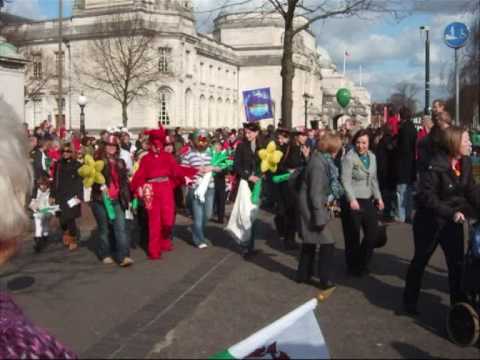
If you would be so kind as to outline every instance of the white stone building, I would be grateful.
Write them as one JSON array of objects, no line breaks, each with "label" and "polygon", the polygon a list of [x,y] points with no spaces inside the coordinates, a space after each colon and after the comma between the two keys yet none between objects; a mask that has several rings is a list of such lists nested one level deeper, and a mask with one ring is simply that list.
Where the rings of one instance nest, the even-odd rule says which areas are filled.
[{"label": "white stone building", "polygon": [[24,74],[25,66],[27,62],[24,57],[20,54],[14,46],[6,42],[4,38],[0,36],[0,97],[8,103],[15,111],[19,119],[24,119]]},{"label": "white stone building", "polygon": [[[87,42],[96,37],[95,24],[121,12],[138,12],[149,19],[151,28],[155,31],[155,46],[158,50],[158,67],[162,74],[156,85],[152,87],[150,96],[135,100],[128,108],[129,128],[154,127],[158,121],[169,127],[179,126],[189,128],[239,127],[245,118],[242,103],[242,91],[270,86],[274,104],[275,119],[262,121],[264,125],[281,120],[281,67],[283,24],[278,16],[272,15],[239,13],[235,14],[221,14],[214,21],[214,30],[210,35],[197,32],[191,0],[76,0],[72,17],[63,21],[63,39],[68,42],[68,47],[64,47],[64,111],[67,127],[79,128],[80,110],[76,100],[82,91],[90,99],[85,109],[87,130],[97,130],[121,124],[121,106],[108,95],[86,89],[75,70],[77,62],[89,63],[85,51]],[[347,111],[354,114],[364,122],[369,122],[370,97],[366,89],[357,87],[350,81],[337,72],[326,51],[316,47],[316,38],[309,30],[296,35],[294,60],[296,68],[293,99],[293,117],[295,126],[303,126],[305,119],[304,114],[306,105],[308,121],[317,120],[332,126],[332,119],[342,112],[332,100],[339,87],[349,87],[355,97],[351,107]],[[35,68],[42,70],[58,53],[58,20],[28,22],[15,28],[21,35],[21,48],[33,50]],[[45,119],[58,120],[56,79],[53,75],[43,91],[25,106],[25,117],[32,127]],[[306,102],[304,94],[309,94]]]}]

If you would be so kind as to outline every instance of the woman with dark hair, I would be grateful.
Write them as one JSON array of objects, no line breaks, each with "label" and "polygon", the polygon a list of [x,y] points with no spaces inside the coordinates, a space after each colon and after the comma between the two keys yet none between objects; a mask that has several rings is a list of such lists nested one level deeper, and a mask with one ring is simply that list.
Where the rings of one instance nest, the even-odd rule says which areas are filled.
[{"label": "woman with dark hair", "polygon": [[65,246],[71,251],[76,250],[78,246],[77,244],[79,235],[79,231],[75,220],[81,216],[81,201],[83,198],[83,187],[82,180],[78,173],[78,169],[82,166],[79,162],[73,158],[73,147],[69,144],[64,144],[61,150],[62,156],[61,160],[57,161],[53,173],[53,179],[51,189],[51,203],[57,203],[60,207],[60,216],[59,214],[60,223],[63,233],[63,241]]},{"label": "woman with dark hair", "polygon": [[[369,135],[367,131],[362,129],[355,134],[352,141],[354,148],[347,153],[342,161],[342,183],[345,189],[346,199],[342,207],[342,223],[345,241],[345,251],[347,267],[349,273],[356,276],[361,276],[368,273],[368,266],[373,252],[378,231],[378,219],[377,210],[383,210],[384,206],[377,178],[376,156],[369,149]],[[363,228],[364,238],[360,241],[360,228]]]},{"label": "woman with dark hair", "polygon": [[444,253],[448,268],[450,295],[450,300],[452,305],[462,300],[464,296],[461,292],[461,277],[464,254],[464,230],[462,224],[467,218],[475,216],[480,208],[480,188],[476,185],[473,177],[471,160],[469,156],[471,152],[471,144],[468,132],[460,127],[453,126],[443,130],[442,143],[444,151],[438,152],[429,163],[428,170],[421,173],[417,194],[417,209],[413,223],[413,229],[415,249],[414,256],[407,273],[403,300],[405,309],[409,314],[417,315],[417,304],[424,270],[439,243]]},{"label": "woman with dark hair", "polygon": [[[126,267],[132,265],[133,261],[130,257],[130,237],[126,230],[125,210],[128,210],[131,197],[128,182],[128,171],[125,162],[119,158],[119,152],[120,148],[119,139],[114,135],[110,135],[105,140],[103,149],[97,155],[96,160],[103,160],[105,165],[102,171],[106,181],[104,185],[94,184],[92,190],[92,199],[91,206],[92,212],[97,222],[98,230],[98,256],[105,265],[113,264],[115,259],[121,267]],[[110,219],[106,208],[103,199],[105,193],[110,200],[115,214],[115,219]],[[113,248],[110,241],[113,237],[115,246]]]}]

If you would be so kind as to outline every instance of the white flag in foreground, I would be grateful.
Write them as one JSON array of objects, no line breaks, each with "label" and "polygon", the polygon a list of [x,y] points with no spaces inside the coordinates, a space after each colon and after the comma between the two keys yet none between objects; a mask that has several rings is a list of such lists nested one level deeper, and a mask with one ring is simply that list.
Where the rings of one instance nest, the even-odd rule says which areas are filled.
[{"label": "white flag in foreground", "polygon": [[317,300],[313,299],[264,328],[246,339],[224,351],[215,355],[210,359],[242,359],[246,358],[253,359],[328,359],[329,355],[326,343],[314,313],[317,304]]}]

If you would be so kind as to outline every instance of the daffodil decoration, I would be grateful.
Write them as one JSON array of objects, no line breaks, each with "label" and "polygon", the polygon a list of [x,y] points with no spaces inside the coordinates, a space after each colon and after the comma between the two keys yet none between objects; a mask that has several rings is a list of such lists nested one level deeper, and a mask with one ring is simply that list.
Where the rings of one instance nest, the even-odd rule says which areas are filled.
[{"label": "daffodil decoration", "polygon": [[270,141],[266,148],[259,150],[258,154],[261,160],[260,168],[262,173],[266,173],[268,171],[275,173],[277,170],[278,164],[281,160],[284,154],[279,150],[277,150],[275,142]]},{"label": "daffodil decoration", "polygon": [[85,155],[84,160],[84,165],[80,167],[78,171],[79,175],[83,178],[83,183],[86,188],[90,188],[95,183],[101,185],[105,184],[105,178],[102,173],[101,173],[104,167],[104,161],[100,160],[96,161],[93,159],[91,155]]}]

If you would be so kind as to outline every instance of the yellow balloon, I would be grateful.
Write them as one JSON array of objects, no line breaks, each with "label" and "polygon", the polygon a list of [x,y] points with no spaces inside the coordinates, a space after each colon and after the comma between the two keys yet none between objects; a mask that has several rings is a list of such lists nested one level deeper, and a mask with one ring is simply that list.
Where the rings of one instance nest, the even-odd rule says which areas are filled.
[{"label": "yellow balloon", "polygon": [[266,149],[268,153],[271,153],[275,151],[276,149],[276,145],[274,141],[270,141],[269,144],[268,144]]},{"label": "yellow balloon", "polygon": [[97,173],[98,172],[102,172],[104,168],[104,161],[100,160],[96,161],[95,160],[94,167]]},{"label": "yellow balloon", "polygon": [[92,167],[95,165],[95,162],[93,158],[90,154],[86,154],[84,158],[84,162],[87,166]]},{"label": "yellow balloon", "polygon": [[266,149],[263,149],[259,150],[258,154],[261,160],[265,160],[268,156],[268,151]]},{"label": "yellow balloon", "polygon": [[88,165],[84,165],[80,167],[78,171],[79,175],[83,178],[88,177],[90,174],[90,167],[86,166]]},{"label": "yellow balloon", "polygon": [[101,185],[105,184],[106,181],[105,178],[102,173],[98,172],[99,173],[96,173],[93,179],[94,179],[94,183]]},{"label": "yellow balloon", "polygon": [[84,178],[83,183],[86,188],[88,188],[92,187],[93,183],[94,183],[94,179],[91,177],[87,177],[89,178]]},{"label": "yellow balloon", "polygon": [[278,169],[278,164],[283,156],[282,152],[276,149],[276,144],[272,140],[265,149],[259,150],[258,154],[260,159],[262,160],[260,166],[262,172],[264,173],[268,171],[275,173]]}]

